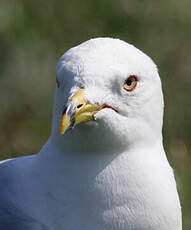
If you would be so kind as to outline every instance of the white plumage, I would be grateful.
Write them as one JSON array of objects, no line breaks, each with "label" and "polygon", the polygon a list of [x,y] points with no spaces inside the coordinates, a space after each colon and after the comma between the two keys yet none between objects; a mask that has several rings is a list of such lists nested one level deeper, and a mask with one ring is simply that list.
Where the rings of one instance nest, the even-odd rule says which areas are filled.
[{"label": "white plumage", "polygon": [[[173,172],[168,162],[163,148],[162,139],[163,107],[163,98],[160,80],[156,66],[149,57],[133,46],[118,39],[106,38],[98,38],[87,41],[67,51],[60,60],[58,65],[57,76],[58,85],[56,90],[52,131],[49,139],[38,155],[9,160],[0,165],[0,229],[13,230],[101,230],[181,230],[181,210]],[[80,124],[71,130],[67,130],[64,135],[60,135],[60,127],[65,105],[69,103],[70,98],[83,88],[84,98],[89,104],[104,105],[111,106],[94,113],[94,120]],[[136,75],[138,80],[136,88],[132,91],[126,91],[123,86],[127,77]]]}]

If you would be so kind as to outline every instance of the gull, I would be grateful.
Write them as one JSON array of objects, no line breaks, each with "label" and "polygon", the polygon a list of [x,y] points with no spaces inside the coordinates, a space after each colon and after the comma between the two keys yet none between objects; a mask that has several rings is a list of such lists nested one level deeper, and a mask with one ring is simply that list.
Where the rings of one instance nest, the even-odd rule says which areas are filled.
[{"label": "gull", "polygon": [[0,163],[0,229],[5,230],[182,230],[181,215],[181,208],[173,171],[167,159],[163,146],[162,128],[163,122],[163,96],[160,79],[157,68],[152,59],[135,47],[119,39],[109,38],[94,38],[68,50],[61,58],[58,64],[56,81],[57,81],[53,114],[52,128],[50,137],[39,153],[33,156],[22,157],[8,160]]}]

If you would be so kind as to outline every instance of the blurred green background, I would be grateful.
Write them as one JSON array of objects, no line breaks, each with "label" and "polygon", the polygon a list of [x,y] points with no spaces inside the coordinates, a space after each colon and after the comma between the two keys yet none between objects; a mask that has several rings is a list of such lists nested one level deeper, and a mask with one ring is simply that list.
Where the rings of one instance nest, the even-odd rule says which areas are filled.
[{"label": "blurred green background", "polygon": [[72,0],[68,1],[60,0],[0,0],[0,6],[0,135],[0,159],[32,154],[38,152],[47,139],[50,133],[55,84],[56,66],[60,57],[67,49],[93,37],[104,36],[118,37],[135,45],[152,57],[159,67],[165,97],[164,142],[168,158],[175,171],[183,212],[184,230],[191,230],[191,126],[191,12],[191,0],[162,0],[158,1],[144,0]]}]

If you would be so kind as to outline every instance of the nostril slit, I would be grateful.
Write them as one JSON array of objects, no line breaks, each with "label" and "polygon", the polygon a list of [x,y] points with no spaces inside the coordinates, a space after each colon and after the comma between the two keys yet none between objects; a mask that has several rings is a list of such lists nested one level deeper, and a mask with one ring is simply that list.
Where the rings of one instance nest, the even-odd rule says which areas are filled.
[{"label": "nostril slit", "polygon": [[81,104],[77,105],[77,107],[78,109],[82,107],[83,105],[84,104]]}]

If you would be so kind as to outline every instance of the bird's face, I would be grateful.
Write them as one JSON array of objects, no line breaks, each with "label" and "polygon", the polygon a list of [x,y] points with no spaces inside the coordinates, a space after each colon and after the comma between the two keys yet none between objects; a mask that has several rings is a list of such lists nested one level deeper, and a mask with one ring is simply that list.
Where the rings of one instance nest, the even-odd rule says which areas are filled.
[{"label": "bird's face", "polygon": [[[90,143],[93,142],[110,149],[117,145],[123,148],[142,141],[151,141],[153,138],[161,133],[163,110],[163,102],[160,79],[155,65],[150,58],[133,46],[117,39],[101,38],[99,39],[93,39],[69,50],[59,61],[57,75],[57,86],[55,104],[54,128],[57,134],[65,136],[72,136],[82,140],[87,139]],[[147,134],[152,131],[152,135],[150,135],[146,138]]]}]

